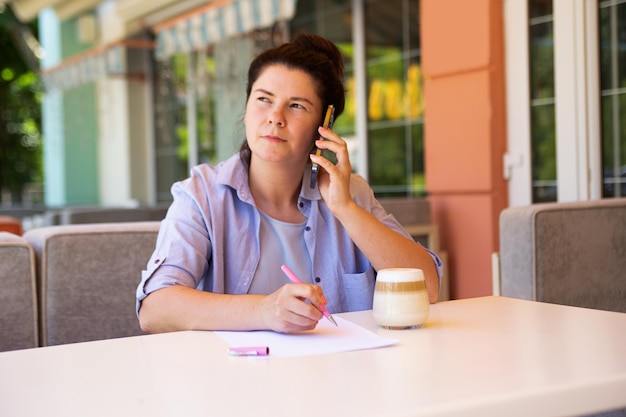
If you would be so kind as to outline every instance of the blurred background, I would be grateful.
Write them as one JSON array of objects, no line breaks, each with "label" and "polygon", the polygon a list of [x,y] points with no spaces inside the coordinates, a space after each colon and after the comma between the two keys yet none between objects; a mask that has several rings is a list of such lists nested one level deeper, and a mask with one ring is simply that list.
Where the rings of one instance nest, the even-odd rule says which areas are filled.
[{"label": "blurred background", "polygon": [[346,112],[336,122],[336,131],[349,142],[354,170],[368,180],[379,198],[422,198],[428,200],[432,222],[438,226],[440,247],[448,254],[452,298],[491,294],[491,254],[499,249],[499,213],[506,207],[553,201],[575,201],[622,197],[626,191],[626,139],[624,101],[626,49],[626,3],[618,0],[187,0],[0,0],[0,209],[46,209],[76,206],[137,207],[168,204],[172,182],[185,178],[191,166],[201,163],[216,163],[233,154],[243,140],[242,118],[244,106],[245,72],[251,59],[264,48],[282,43],[299,32],[317,33],[335,41],[345,55],[347,99]]}]

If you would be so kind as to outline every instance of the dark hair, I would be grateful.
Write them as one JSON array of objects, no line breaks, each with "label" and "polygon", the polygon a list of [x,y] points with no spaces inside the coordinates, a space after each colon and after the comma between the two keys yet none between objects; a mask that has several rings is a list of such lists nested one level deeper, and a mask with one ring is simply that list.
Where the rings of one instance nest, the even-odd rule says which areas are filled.
[{"label": "dark hair", "polygon": [[[344,70],[342,55],[336,45],[327,39],[317,35],[307,34],[299,34],[290,42],[277,47],[266,50],[256,57],[249,66],[246,91],[246,103],[249,98],[252,87],[265,68],[271,65],[283,65],[291,69],[297,69],[305,72],[315,80],[315,87],[318,95],[322,101],[322,108],[320,116],[320,126],[322,123],[325,111],[328,105],[335,105],[335,119],[343,112],[345,105]],[[245,140],[240,149],[240,155],[244,162],[248,162],[250,158],[250,150]]]}]

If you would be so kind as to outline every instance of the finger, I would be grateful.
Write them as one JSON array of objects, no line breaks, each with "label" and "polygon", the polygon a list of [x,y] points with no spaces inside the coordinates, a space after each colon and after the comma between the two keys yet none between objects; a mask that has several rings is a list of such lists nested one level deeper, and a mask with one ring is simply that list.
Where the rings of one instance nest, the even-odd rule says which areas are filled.
[{"label": "finger", "polygon": [[315,154],[310,154],[310,158],[309,156],[310,161],[314,164],[318,164],[320,167],[320,175],[323,171],[324,172],[328,173],[328,171],[334,168],[334,165],[323,153],[319,155]]},{"label": "finger", "polygon": [[311,161],[318,164],[328,172],[330,173],[332,170],[339,169],[347,175],[348,172],[351,172],[352,168],[348,153],[346,148],[336,148],[331,150],[335,153],[336,164],[320,155],[311,154]]},{"label": "finger", "polygon": [[[288,306],[280,306],[276,305],[273,314],[273,318],[271,322],[270,328],[275,331],[284,333],[297,331],[308,330],[315,328],[319,320],[309,318],[305,315],[295,312]],[[302,300],[299,302],[305,304]],[[308,307],[312,308],[314,307],[310,306]]]},{"label": "finger", "polygon": [[314,285],[313,284],[313,289],[315,293],[314,297],[309,298],[309,300],[315,307],[317,309],[321,312],[328,302],[327,301],[320,286]]},{"label": "finger", "polygon": [[338,143],[343,142],[343,139],[333,131],[329,128],[325,128],[321,126],[319,127],[318,128],[318,132],[322,138],[326,139],[328,141]]},{"label": "finger", "polygon": [[329,150],[335,153],[337,153],[343,149],[347,149],[347,146],[345,142],[337,142],[329,140],[321,139],[317,139],[315,143],[316,147]]},{"label": "finger", "polygon": [[[285,324],[286,328],[291,329],[309,329],[314,328],[321,319],[322,319],[323,315],[319,318],[312,318],[302,314],[296,312],[290,311],[285,311],[281,316],[281,321]],[[312,309],[311,312],[312,315],[316,315],[318,313],[313,310],[317,310],[311,305],[307,305]]]},{"label": "finger", "polygon": [[321,166],[324,170],[328,172],[333,170],[335,167],[335,165],[327,159],[322,156],[318,156],[314,154],[310,154],[310,158],[312,162],[316,163]]},{"label": "finger", "polygon": [[[307,317],[311,317],[317,320],[322,318],[316,313],[320,312],[321,314],[320,306],[324,306],[326,302],[320,287],[316,285],[308,285],[307,283],[304,293],[300,298],[306,308],[304,313]],[[313,309],[312,311],[311,306]]]},{"label": "finger", "polygon": [[286,284],[284,287],[289,296],[283,299],[283,307],[287,310],[307,319],[316,320],[321,319],[320,312],[318,306],[323,303],[323,296],[319,287],[315,285],[307,284]]},{"label": "finger", "polygon": [[291,323],[286,323],[280,328],[275,330],[282,333],[289,333],[309,331],[316,328],[319,321],[313,321],[307,325],[299,325]]},{"label": "finger", "polygon": [[342,139],[339,141],[335,141],[319,139],[315,141],[315,146],[321,149],[327,150],[335,154],[336,158],[340,159],[344,159],[349,158],[348,154],[349,155],[347,143]]},{"label": "finger", "polygon": [[304,301],[305,300],[300,300],[301,306],[294,311],[292,310],[286,312],[284,323],[286,331],[297,331],[310,330],[315,328],[320,320],[323,318],[323,314],[315,307],[311,304]]}]

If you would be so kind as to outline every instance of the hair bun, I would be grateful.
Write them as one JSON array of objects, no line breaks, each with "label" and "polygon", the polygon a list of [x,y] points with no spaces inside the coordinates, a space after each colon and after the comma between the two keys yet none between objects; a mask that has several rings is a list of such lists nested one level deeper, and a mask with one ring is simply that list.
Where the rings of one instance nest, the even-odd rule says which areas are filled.
[{"label": "hair bun", "polygon": [[313,50],[319,53],[326,55],[336,69],[338,77],[343,78],[343,59],[341,53],[335,44],[327,39],[318,35],[304,33],[300,33],[292,41],[293,44],[309,49]]}]

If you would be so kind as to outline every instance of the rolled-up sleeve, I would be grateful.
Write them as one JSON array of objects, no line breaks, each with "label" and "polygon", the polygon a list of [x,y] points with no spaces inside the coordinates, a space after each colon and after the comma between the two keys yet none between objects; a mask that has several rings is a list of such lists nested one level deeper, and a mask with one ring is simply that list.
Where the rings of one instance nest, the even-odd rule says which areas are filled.
[{"label": "rolled-up sleeve", "polygon": [[206,225],[206,219],[201,213],[195,200],[187,190],[194,185],[178,183],[172,187],[174,201],[160,227],[155,249],[141,276],[141,281],[137,288],[136,295],[136,311],[138,315],[142,301],[151,293],[160,289],[176,285],[181,285],[193,288],[200,288],[208,268],[208,263],[211,256],[211,243]]}]

